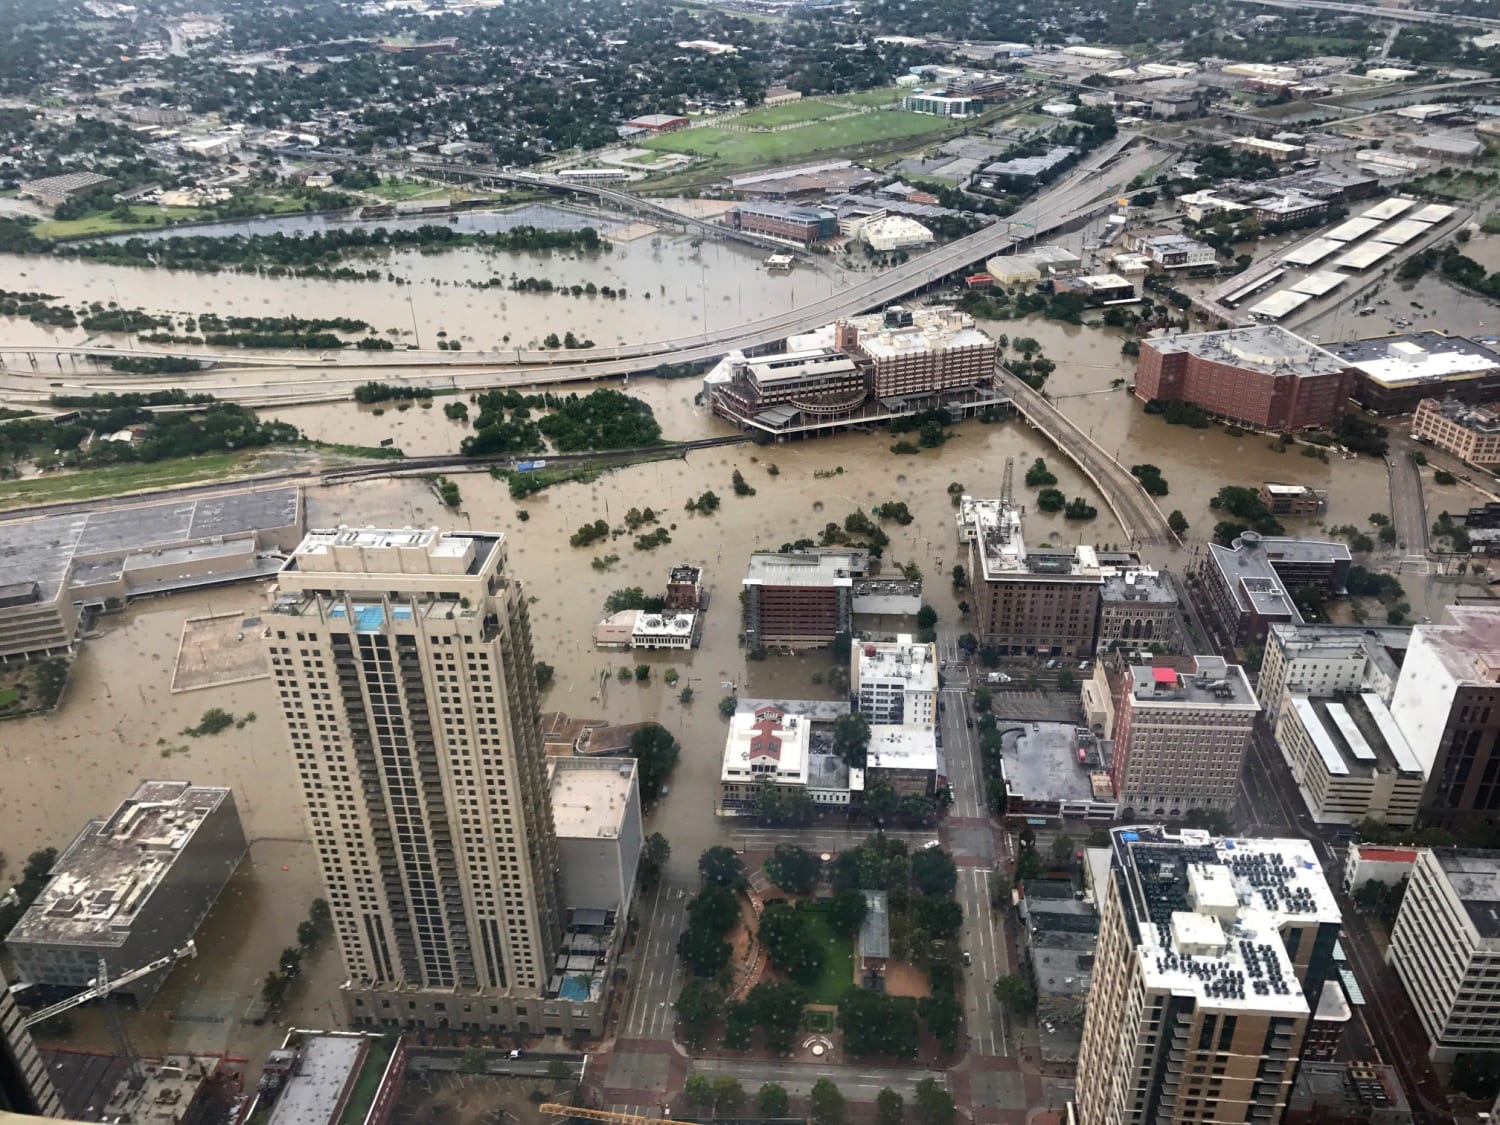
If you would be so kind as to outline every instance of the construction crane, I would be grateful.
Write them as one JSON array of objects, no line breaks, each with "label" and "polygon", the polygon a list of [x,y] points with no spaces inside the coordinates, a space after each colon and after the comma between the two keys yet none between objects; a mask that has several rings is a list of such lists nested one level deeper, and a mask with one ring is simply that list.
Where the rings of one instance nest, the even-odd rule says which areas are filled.
[{"label": "construction crane", "polygon": [[1008,505],[1013,502],[1014,457],[1006,457],[1000,496],[1002,503]]},{"label": "construction crane", "polygon": [[543,1103],[538,1107],[541,1113],[599,1122],[609,1125],[662,1125],[662,1119],[627,1113],[569,1106],[559,1103]]},{"label": "construction crane", "polygon": [[106,1023],[118,1053],[125,1058],[127,1064],[126,1077],[134,1088],[144,1080],[139,1058],[129,1038],[118,1007],[109,999],[116,990],[151,974],[170,967],[182,959],[196,957],[196,944],[190,940],[170,954],[111,979],[106,961],[102,956],[98,962],[98,974],[86,989],[65,1000],[34,1012],[20,1021],[23,1027],[30,1028],[71,1010],[94,999],[105,999]]}]

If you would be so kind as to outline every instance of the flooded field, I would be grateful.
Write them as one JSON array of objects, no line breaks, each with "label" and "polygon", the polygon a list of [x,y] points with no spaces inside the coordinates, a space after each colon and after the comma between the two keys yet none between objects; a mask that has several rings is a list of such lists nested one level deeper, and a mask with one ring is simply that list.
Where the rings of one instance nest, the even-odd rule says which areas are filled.
[{"label": "flooded field", "polygon": [[[569,251],[524,253],[465,248],[438,254],[404,251],[353,260],[363,268],[380,268],[407,283],[278,279],[239,273],[199,274],[38,257],[8,258],[6,289],[46,292],[69,302],[113,302],[155,314],[243,316],[357,317],[397,343],[434,351],[440,339],[462,342],[464,350],[494,352],[539,346],[546,333],[571,331],[602,346],[687,337],[728,320],[747,321],[781,312],[828,295],[849,282],[846,270],[829,265],[772,275],[760,267],[765,253],[737,244],[702,240],[676,232],[633,228],[638,237],[614,242],[610,251],[595,256]],[[81,328],[66,331],[13,318],[0,320],[6,344],[60,345],[81,342],[89,335]],[[535,276],[561,286],[592,284],[626,290],[622,299],[509,291],[510,280]],[[535,208],[559,217],[554,226],[600,221],[555,208]],[[474,289],[498,277],[496,288]]]}]

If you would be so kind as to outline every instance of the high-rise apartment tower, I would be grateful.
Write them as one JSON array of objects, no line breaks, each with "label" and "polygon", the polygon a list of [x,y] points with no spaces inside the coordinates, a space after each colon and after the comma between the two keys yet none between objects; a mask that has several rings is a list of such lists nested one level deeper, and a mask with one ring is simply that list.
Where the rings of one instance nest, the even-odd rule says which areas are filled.
[{"label": "high-rise apartment tower", "polygon": [[0,1111],[57,1118],[63,1117],[62,1106],[56,1089],[31,1035],[22,1022],[22,1016],[4,979],[0,976]]},{"label": "high-rise apartment tower", "polygon": [[1112,829],[1110,874],[1100,893],[1100,931],[1083,1028],[1077,1078],[1078,1120],[1089,1125],[1178,1125],[1250,1122],[1274,1125],[1282,1120],[1309,1026],[1319,1014],[1325,983],[1335,976],[1334,951],[1342,917],[1311,844],[1295,839],[1216,839],[1201,831],[1145,827]]},{"label": "high-rise apartment tower", "polygon": [[557,851],[544,764],[527,604],[519,583],[506,572],[506,541],[500,533],[345,528],[311,531],[285,562],[267,629],[272,666],[349,979],[344,988],[349,1017],[355,1025],[525,1031],[536,1028],[562,926]]}]

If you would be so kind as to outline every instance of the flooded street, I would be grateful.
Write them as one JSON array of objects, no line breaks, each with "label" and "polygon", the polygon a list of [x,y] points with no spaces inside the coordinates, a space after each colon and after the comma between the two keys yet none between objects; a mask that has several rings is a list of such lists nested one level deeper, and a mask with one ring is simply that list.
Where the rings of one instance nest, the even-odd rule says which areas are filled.
[{"label": "flooded street", "polygon": [[[926,574],[930,600],[946,621],[958,616],[947,573],[959,556],[947,485],[956,480],[978,494],[998,491],[1006,455],[1024,464],[1046,451],[1024,426],[967,424],[943,448],[912,457],[890,455],[887,435],[855,435],[775,449],[746,446],[612,472],[593,483],[556,486],[518,503],[488,474],[459,474],[464,514],[449,513],[421,480],[380,481],[307,492],[308,525],[393,523],[502,528],[512,539],[510,566],[530,588],[536,656],[557,669],[543,706],[621,723],[657,718],[677,735],[684,749],[667,798],[649,820],[673,842],[673,866],[688,873],[702,848],[733,838],[712,816],[724,727],[716,706],[728,683],[747,696],[827,697],[828,687],[812,680],[832,665],[825,652],[749,663],[739,645],[739,584],[749,552],[818,533],[825,523],[888,499],[906,499],[917,518],[909,527],[886,524],[892,543],[885,566],[914,560]],[[264,587],[240,587],[136,603],[83,645],[64,704],[56,715],[7,723],[0,757],[15,782],[0,798],[0,847],[15,869],[35,847],[65,847],[88,816],[106,813],[142,778],[175,777],[232,786],[253,849],[200,937],[200,958],[179,968],[150,1010],[130,1017],[143,1047],[193,1045],[255,1056],[274,1039],[273,1029],[240,1024],[240,1015],[321,888],[303,822],[300,794],[269,679],[175,694],[167,690],[185,617],[257,611],[264,605]],[[606,594],[623,586],[663,589],[668,568],[679,561],[703,565],[712,595],[702,647],[689,654],[596,652],[590,640]],[[650,505],[662,513],[673,542],[650,553],[636,550],[629,536],[581,550],[566,545],[579,523],[601,517],[617,522],[628,507]],[[337,1017],[338,956],[329,947],[296,990],[282,1023],[326,1023]],[[688,383],[649,383],[649,395],[673,437],[695,424]],[[1103,504],[1098,521],[1071,526],[1052,516],[1031,522],[1037,538],[1121,540]],[[212,706],[257,718],[245,726],[196,740],[179,734]],[[724,504],[715,516],[691,516],[683,505],[707,487],[719,492]],[[101,1046],[108,1042],[96,1013],[83,1013],[76,1041]],[[656,672],[645,685],[618,683],[613,673],[642,661]],[[735,498],[729,477],[738,467],[758,492]],[[437,413],[412,410],[412,425],[455,426]],[[1058,462],[1062,488],[1083,491],[1071,468]],[[590,560],[609,553],[621,556],[607,573],[596,572]],[[668,688],[660,673],[676,667],[683,679]],[[819,480],[813,472],[838,466],[843,474]],[[691,704],[677,701],[683,685],[695,689]]]}]

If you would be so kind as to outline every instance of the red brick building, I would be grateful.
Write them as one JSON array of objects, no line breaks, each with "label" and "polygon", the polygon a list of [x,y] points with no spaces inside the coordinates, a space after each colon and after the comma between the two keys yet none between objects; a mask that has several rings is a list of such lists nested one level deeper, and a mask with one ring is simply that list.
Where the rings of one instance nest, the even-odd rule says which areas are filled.
[{"label": "red brick building", "polygon": [[831,643],[837,634],[851,631],[853,582],[853,561],[848,554],[821,551],[783,554],[760,552],[752,554],[743,587],[744,635],[747,648],[774,646],[792,648],[822,647]]},{"label": "red brick building", "polygon": [[1282,328],[1266,325],[1216,332],[1176,335],[1141,342],[1135,387],[1136,396],[1146,402],[1176,400],[1191,403],[1213,415],[1245,427],[1273,433],[1334,426],[1343,412],[1355,379],[1338,357]]},{"label": "red brick building", "polygon": [[626,122],[627,127],[642,129],[654,135],[658,135],[675,131],[689,127],[690,121],[688,117],[668,114],[647,114],[632,119]]}]

